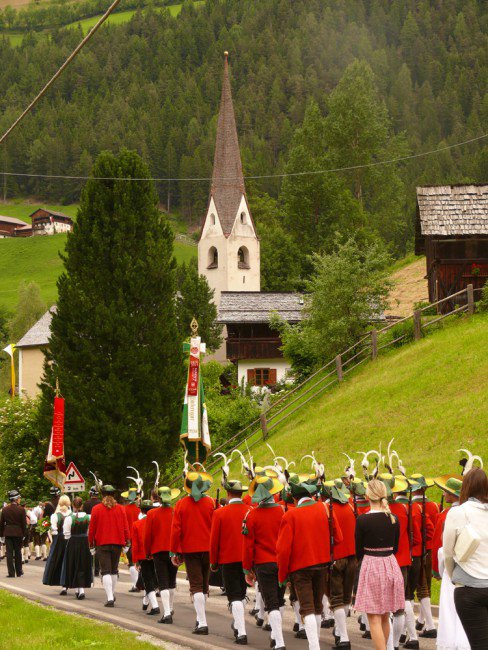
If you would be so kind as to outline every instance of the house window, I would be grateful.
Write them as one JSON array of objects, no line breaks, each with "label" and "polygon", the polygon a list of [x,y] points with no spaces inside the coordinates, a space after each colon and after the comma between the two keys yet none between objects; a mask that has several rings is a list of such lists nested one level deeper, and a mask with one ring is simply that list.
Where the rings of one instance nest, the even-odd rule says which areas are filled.
[{"label": "house window", "polygon": [[247,248],[243,246],[239,248],[238,253],[238,268],[241,269],[250,269],[249,260],[249,252]]},{"label": "house window", "polygon": [[256,368],[254,369],[248,369],[247,374],[247,379],[249,384],[255,386],[274,386],[277,382],[277,373],[276,369],[266,368]]},{"label": "house window", "polygon": [[214,269],[218,268],[218,251],[216,247],[212,247],[209,249],[208,256],[208,264],[207,269]]}]

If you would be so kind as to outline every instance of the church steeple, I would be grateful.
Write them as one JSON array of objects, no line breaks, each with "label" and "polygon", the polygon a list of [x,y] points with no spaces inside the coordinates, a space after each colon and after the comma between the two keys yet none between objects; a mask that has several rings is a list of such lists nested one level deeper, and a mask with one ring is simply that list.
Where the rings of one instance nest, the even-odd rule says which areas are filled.
[{"label": "church steeple", "polygon": [[260,247],[246,196],[229,75],[228,52],[225,53],[223,83],[217,128],[213,175],[208,206],[198,246],[198,261],[199,273],[205,275],[210,286],[214,291],[214,301],[219,304],[221,291],[260,291]]},{"label": "church steeple", "polygon": [[215,203],[224,234],[228,236],[232,230],[240,203],[245,191],[244,181],[231,89],[229,77],[228,52],[225,52],[224,71],[219,115],[218,119],[211,194]]}]

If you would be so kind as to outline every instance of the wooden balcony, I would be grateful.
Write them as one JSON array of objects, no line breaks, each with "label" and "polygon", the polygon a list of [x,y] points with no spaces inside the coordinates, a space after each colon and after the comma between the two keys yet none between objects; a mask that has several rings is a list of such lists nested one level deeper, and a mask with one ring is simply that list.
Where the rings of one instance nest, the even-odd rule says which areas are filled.
[{"label": "wooden balcony", "polygon": [[283,345],[281,340],[278,336],[277,338],[227,338],[226,342],[227,358],[233,361],[244,359],[269,359],[282,358],[283,355],[279,348]]}]

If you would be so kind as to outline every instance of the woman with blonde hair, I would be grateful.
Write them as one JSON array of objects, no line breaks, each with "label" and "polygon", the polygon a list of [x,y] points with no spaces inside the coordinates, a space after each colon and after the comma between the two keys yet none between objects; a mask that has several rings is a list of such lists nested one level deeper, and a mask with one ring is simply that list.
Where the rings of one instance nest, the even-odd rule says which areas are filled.
[{"label": "woman with blonde hair", "polygon": [[61,576],[63,563],[66,547],[66,542],[63,531],[63,526],[65,518],[71,515],[71,503],[68,495],[61,495],[54,514],[52,514],[50,519],[51,525],[50,531],[53,540],[47,562],[45,567],[43,579],[43,584],[53,586],[61,586],[63,587],[60,593],[63,596],[67,595],[67,590],[66,586],[62,584]]},{"label": "woman with blonde hair", "polygon": [[356,609],[367,614],[372,638],[375,650],[386,650],[388,640],[390,633],[390,613],[401,612],[405,606],[403,577],[395,555],[398,549],[400,526],[398,520],[391,512],[388,504],[386,485],[381,481],[374,479],[368,483],[366,494],[371,508],[369,512],[358,517],[356,524],[356,555],[361,562],[361,566],[355,604]]}]

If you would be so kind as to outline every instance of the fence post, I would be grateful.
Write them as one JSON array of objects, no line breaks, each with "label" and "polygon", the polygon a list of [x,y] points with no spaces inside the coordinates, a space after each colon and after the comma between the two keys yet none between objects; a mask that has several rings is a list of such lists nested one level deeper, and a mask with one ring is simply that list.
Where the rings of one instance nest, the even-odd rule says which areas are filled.
[{"label": "fence post", "polygon": [[421,314],[421,309],[420,311],[419,309],[414,311],[413,317],[414,329],[414,336],[415,340],[419,340],[420,339],[422,335]]},{"label": "fence post", "polygon": [[267,421],[266,415],[264,412],[260,414],[260,423],[262,432],[263,440],[266,440],[268,436]]},{"label": "fence post", "polygon": [[371,330],[371,355],[373,360],[377,359],[378,351],[378,339],[377,334],[378,334],[376,329]]},{"label": "fence post", "polygon": [[343,379],[342,360],[341,355],[337,355],[335,360],[336,364],[336,368],[338,377],[338,380],[340,383]]},{"label": "fence post", "polygon": [[467,312],[469,315],[473,315],[475,310],[474,295],[474,291],[473,284],[468,284],[467,287],[467,306],[468,304]]}]

